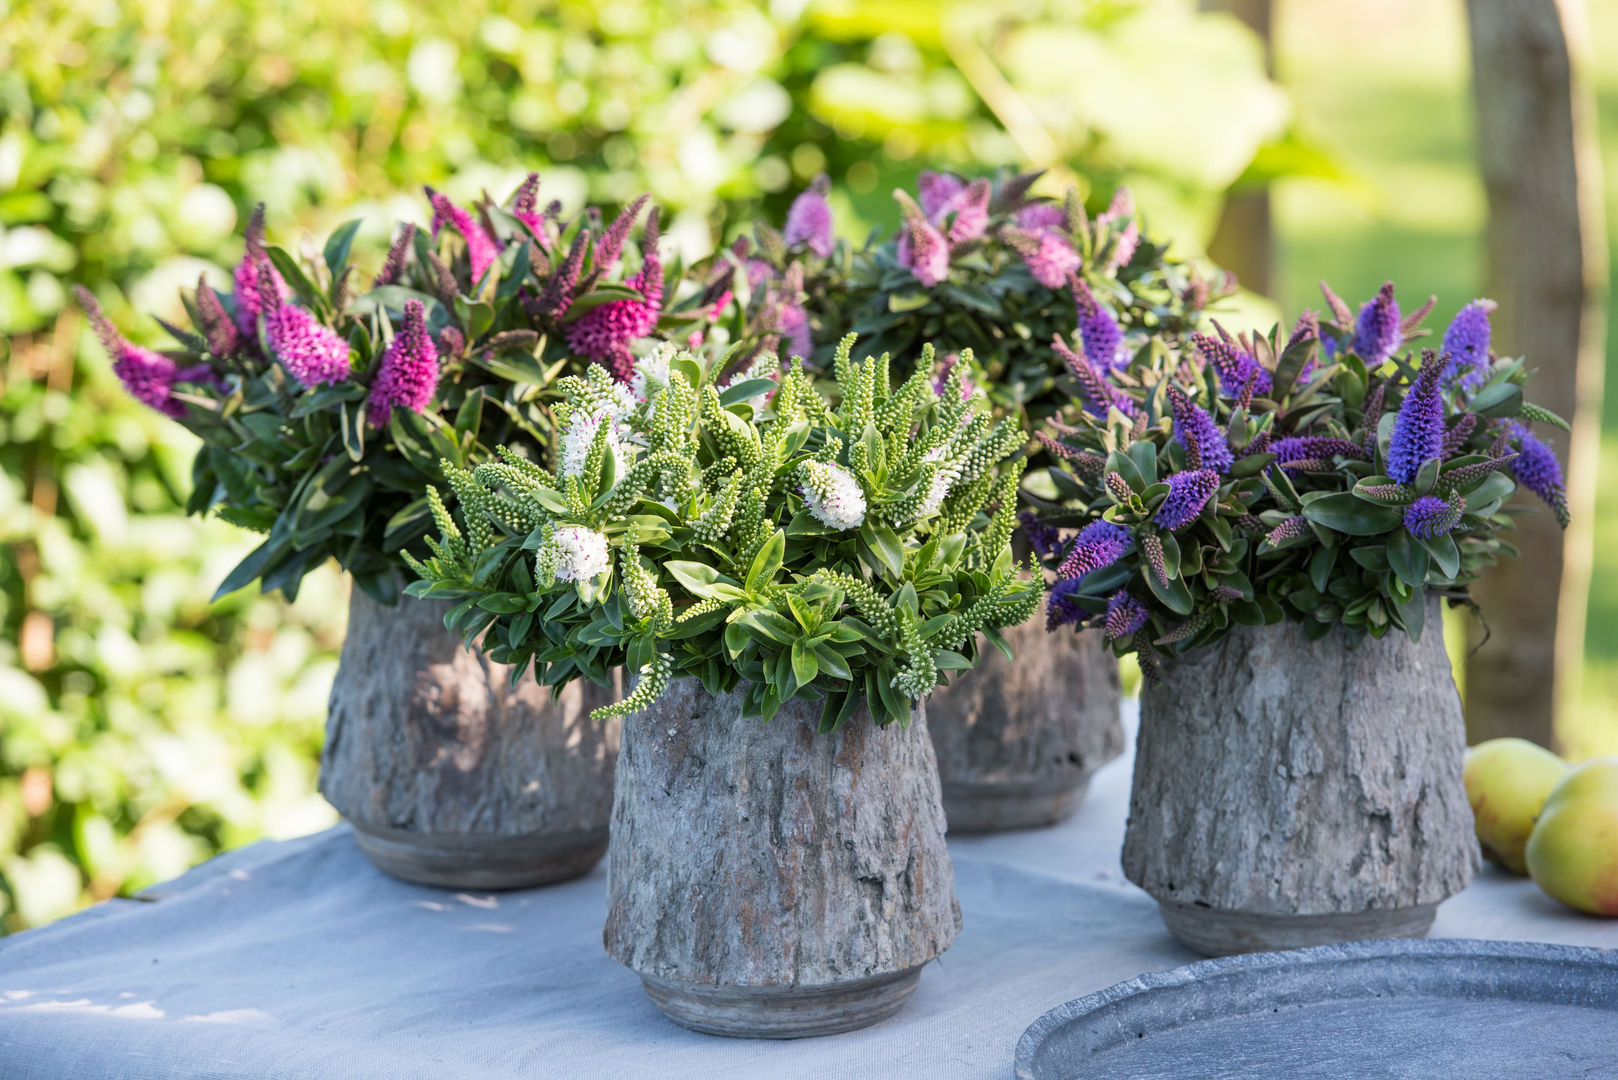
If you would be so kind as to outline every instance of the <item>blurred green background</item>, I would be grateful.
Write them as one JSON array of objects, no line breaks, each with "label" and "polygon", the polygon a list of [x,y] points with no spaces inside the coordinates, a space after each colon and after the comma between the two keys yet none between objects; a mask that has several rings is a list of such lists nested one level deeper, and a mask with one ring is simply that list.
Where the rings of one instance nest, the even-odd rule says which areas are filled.
[{"label": "blurred green background", "polygon": [[[326,697],[343,631],[345,587],[331,568],[291,606],[244,591],[210,606],[214,585],[254,541],[228,525],[182,517],[192,445],[183,430],[125,399],[82,320],[66,304],[68,284],[87,283],[131,336],[159,341],[149,315],[175,312],[177,288],[234,263],[246,210],[266,200],[272,236],[305,242],[355,213],[367,219],[360,244],[379,249],[396,217],[425,222],[419,185],[503,197],[529,168],[543,173],[542,197],[618,204],[649,188],[672,216],[670,241],[697,257],[756,212],[779,221],[791,196],[819,171],[831,175],[841,225],[856,234],[898,218],[889,192],[925,167],[1050,166],[1053,187],[1132,185],[1153,229],[1193,254],[1210,242],[1228,194],[1270,184],[1278,249],[1272,300],[1245,296],[1233,321],[1320,306],[1314,282],[1323,276],[1355,303],[1392,275],[1407,299],[1439,294],[1438,325],[1481,289],[1485,205],[1474,162],[1465,30],[1459,0],[1276,0],[1274,81],[1266,77],[1261,42],[1233,19],[1180,0],[934,4],[925,0],[587,3],[392,0],[335,7],[320,0],[0,2],[0,722],[0,933],[42,923],[95,899],[144,888],[227,846],[318,829],[334,819],[313,785]],[[1618,556],[1598,546],[1584,691],[1569,743],[1580,754],[1618,749]],[[1597,65],[1609,220],[1618,225],[1618,65]],[[1618,55],[1618,12],[1595,7],[1594,55]],[[1618,476],[1618,394],[1608,394],[1603,475]],[[1597,532],[1618,514],[1618,492],[1605,485]]]}]

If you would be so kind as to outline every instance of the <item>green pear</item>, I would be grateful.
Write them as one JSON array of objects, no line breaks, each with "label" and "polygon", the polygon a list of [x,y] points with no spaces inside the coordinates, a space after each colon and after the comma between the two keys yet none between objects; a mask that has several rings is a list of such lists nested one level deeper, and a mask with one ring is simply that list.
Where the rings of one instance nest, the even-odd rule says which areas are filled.
[{"label": "green pear", "polygon": [[1592,758],[1572,768],[1548,796],[1526,846],[1526,861],[1531,876],[1549,895],[1578,910],[1597,915],[1618,916],[1618,756]]},{"label": "green pear", "polygon": [[1521,738],[1498,738],[1470,747],[1465,756],[1463,780],[1475,819],[1475,831],[1486,855],[1514,873],[1525,874],[1524,849],[1545,800],[1567,772],[1567,763],[1550,751]]}]

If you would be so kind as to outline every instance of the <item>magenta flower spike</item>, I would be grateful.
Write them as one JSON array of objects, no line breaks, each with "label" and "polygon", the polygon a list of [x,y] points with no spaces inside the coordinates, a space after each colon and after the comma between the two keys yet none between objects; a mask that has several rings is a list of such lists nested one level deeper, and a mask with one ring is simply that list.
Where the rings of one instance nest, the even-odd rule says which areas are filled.
[{"label": "magenta flower spike", "polygon": [[991,195],[991,187],[988,180],[980,178],[970,182],[951,203],[949,208],[955,214],[949,225],[948,238],[952,245],[966,244],[981,238],[986,232],[989,219],[989,203]]},{"label": "magenta flower spike", "polygon": [[953,174],[926,170],[919,174],[917,188],[920,207],[928,222],[937,223],[953,208],[954,202],[966,190],[967,182]]},{"label": "magenta flower spike", "polygon": [[624,209],[604,231],[596,247],[594,258],[594,270],[599,273],[606,273],[615,268],[620,259],[631,230],[641,211],[649,200],[650,196],[643,193]]},{"label": "magenta flower spike", "polygon": [[75,295],[88,316],[112,362],[113,370],[131,397],[168,417],[177,418],[185,416],[185,406],[172,398],[174,384],[181,381],[196,382],[215,381],[211,369],[204,364],[181,370],[169,357],[131,343],[121,335],[105,316],[93,294],[83,286],[75,286]]},{"label": "magenta flower spike", "polygon": [[822,258],[830,257],[834,248],[833,221],[832,212],[826,197],[828,183],[825,175],[816,177],[813,183],[796,197],[789,210],[783,233],[784,240],[789,245],[804,244],[816,255]]},{"label": "magenta flower spike", "polygon": [[267,298],[278,300],[290,297],[291,291],[279,274],[271,266],[269,276],[274,288],[263,286],[259,266],[259,259],[263,251],[264,229],[264,204],[260,203],[255,208],[244,233],[245,250],[233,273],[233,294],[236,323],[241,340],[256,343],[258,338],[257,319],[267,306]]},{"label": "magenta flower spike", "polygon": [[[263,313],[269,347],[289,373],[305,387],[334,384],[346,380],[350,374],[349,344],[308,311],[292,303],[277,300]],[[260,257],[261,295],[272,295],[270,282],[273,271],[267,258]]]},{"label": "magenta flower spike", "polygon": [[648,335],[655,327],[660,314],[664,288],[662,267],[657,250],[659,235],[658,214],[654,207],[642,239],[643,260],[639,273],[624,283],[641,294],[641,298],[612,301],[594,308],[567,328],[567,340],[570,348],[580,356],[608,365],[621,381],[628,382],[633,374],[634,358],[629,346],[633,340]]},{"label": "magenta flower spike", "polygon": [[550,241],[544,227],[545,219],[538,206],[537,199],[541,176],[536,172],[529,172],[513,198],[512,214],[528,228],[541,248],[548,251],[550,247]]},{"label": "magenta flower spike", "polygon": [[444,195],[427,186],[424,190],[434,211],[431,225],[432,235],[436,238],[442,226],[447,223],[461,235],[467,245],[472,281],[474,286],[500,256],[500,246],[474,215],[453,203]]},{"label": "magenta flower spike", "polygon": [[393,340],[384,352],[368,394],[367,407],[368,422],[374,427],[386,426],[395,407],[402,406],[416,413],[424,413],[436,390],[440,374],[438,351],[426,329],[424,305],[418,299],[406,300],[403,321]]}]

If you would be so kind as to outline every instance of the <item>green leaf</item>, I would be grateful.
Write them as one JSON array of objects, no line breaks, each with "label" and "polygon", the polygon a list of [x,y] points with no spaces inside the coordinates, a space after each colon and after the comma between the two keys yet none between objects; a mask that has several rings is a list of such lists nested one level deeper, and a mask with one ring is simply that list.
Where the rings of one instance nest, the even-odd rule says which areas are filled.
[{"label": "green leaf", "polygon": [[1473,411],[1487,417],[1502,417],[1515,416],[1520,413],[1524,398],[1520,387],[1510,382],[1502,382],[1486,387],[1471,399],[1470,406]]},{"label": "green leaf", "polygon": [[1131,443],[1126,450],[1127,456],[1136,467],[1146,485],[1150,486],[1158,481],[1157,458],[1157,446],[1148,440],[1138,439]]},{"label": "green leaf", "polygon": [[1421,465],[1413,485],[1417,498],[1431,493],[1436,485],[1442,466],[1442,458],[1433,456]]},{"label": "green leaf", "polygon": [[818,674],[819,667],[815,652],[801,638],[793,641],[790,654],[793,676],[799,687],[811,685]]},{"label": "green leaf", "polygon": [[731,602],[746,595],[739,589],[734,579],[725,576],[707,564],[690,561],[671,560],[660,563],[661,568],[669,572],[681,586],[694,596]]},{"label": "green leaf", "polygon": [[746,611],[735,619],[732,625],[742,625],[754,630],[771,640],[784,645],[800,640],[800,633],[795,624],[777,612],[764,608],[755,608]]},{"label": "green leaf", "polygon": [[1269,395],[1276,401],[1281,401],[1289,394],[1298,376],[1315,354],[1319,345],[1318,338],[1308,338],[1292,344],[1284,349],[1272,377],[1272,389]]},{"label": "green leaf", "polygon": [[457,411],[454,426],[457,435],[462,436],[469,432],[478,432],[480,427],[482,408],[485,397],[485,389],[480,386],[468,393]]},{"label": "green leaf", "polygon": [[1400,579],[1413,588],[1420,589],[1427,573],[1429,557],[1426,549],[1405,529],[1401,527],[1389,535],[1387,547],[1387,560],[1391,569]]},{"label": "green leaf", "polygon": [[347,264],[353,241],[357,232],[363,223],[363,219],[354,219],[340,225],[331,235],[326,242],[323,249],[324,261],[334,278],[340,275],[343,267]]},{"label": "green leaf", "polygon": [[757,593],[770,583],[782,565],[786,541],[784,531],[778,528],[761,547],[752,562],[744,584],[745,590],[749,593]]},{"label": "green leaf", "polygon": [[1460,571],[1460,553],[1452,536],[1445,534],[1430,540],[1418,541],[1432,558],[1445,578],[1453,580]]},{"label": "green leaf", "polygon": [[836,678],[847,680],[852,679],[852,674],[844,657],[826,644],[819,644],[814,647],[814,654],[821,669]]},{"label": "green leaf", "polygon": [[1147,572],[1142,575],[1152,593],[1166,606],[1172,611],[1181,615],[1189,615],[1193,609],[1193,598],[1183,579],[1179,577],[1172,577],[1167,586],[1159,582],[1155,573]]},{"label": "green leaf", "polygon": [[744,402],[751,398],[765,394],[775,389],[777,384],[774,380],[766,378],[746,380],[733,384],[720,393],[721,404],[726,407]]},{"label": "green leaf", "polygon": [[1302,514],[1309,520],[1346,535],[1371,536],[1384,534],[1400,524],[1403,515],[1397,509],[1374,504],[1357,497],[1353,492],[1336,492],[1314,500],[1302,507]]},{"label": "green leaf", "polygon": [[868,521],[860,530],[860,535],[875,556],[895,580],[902,576],[904,558],[902,545],[896,533],[884,523]]},{"label": "green leaf", "polygon": [[1316,549],[1310,558],[1308,570],[1311,581],[1317,591],[1324,593],[1329,582],[1331,570],[1335,562],[1337,551],[1336,547],[1322,545]]},{"label": "green leaf", "polygon": [[1507,474],[1497,471],[1490,474],[1484,482],[1466,496],[1465,503],[1467,512],[1477,511],[1497,501],[1507,497],[1516,489],[1515,481]]},{"label": "green leaf", "polygon": [[1105,469],[1110,472],[1115,471],[1119,473],[1134,492],[1138,494],[1144,491],[1148,485],[1143,475],[1131,458],[1117,451],[1113,451],[1108,454],[1105,464]]},{"label": "green leaf", "polygon": [[343,406],[340,413],[341,423],[341,440],[348,457],[356,464],[363,459],[365,451],[365,435],[367,428],[364,403],[356,401]]}]

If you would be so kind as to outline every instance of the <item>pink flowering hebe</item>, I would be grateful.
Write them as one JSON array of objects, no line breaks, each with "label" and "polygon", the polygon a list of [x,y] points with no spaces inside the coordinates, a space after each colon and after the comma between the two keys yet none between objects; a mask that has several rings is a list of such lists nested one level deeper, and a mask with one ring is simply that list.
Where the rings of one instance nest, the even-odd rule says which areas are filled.
[{"label": "pink flowering hebe", "polygon": [[381,427],[388,423],[394,407],[402,406],[420,414],[429,405],[436,390],[440,373],[438,351],[426,329],[424,307],[420,300],[406,301],[403,321],[396,335],[383,354],[369,392],[367,407],[368,420],[372,426]]},{"label": "pink flowering hebe", "polygon": [[445,196],[428,187],[425,190],[434,212],[431,227],[434,238],[438,235],[440,228],[447,222],[460,234],[467,244],[471,275],[474,284],[481,279],[488,268],[500,257],[500,246],[478,220],[469,212],[455,205]]},{"label": "pink flowering hebe", "polygon": [[272,292],[274,302],[291,297],[291,290],[273,266],[269,269],[268,279],[273,285],[265,285],[260,263],[267,263],[263,256],[264,222],[264,207],[262,203],[255,207],[244,234],[246,248],[233,273],[233,291],[236,325],[241,338],[249,343],[257,340],[257,321],[260,314],[273,304],[266,301]]},{"label": "pink flowering hebe", "polygon": [[824,258],[831,256],[834,246],[832,211],[826,199],[826,178],[820,175],[812,185],[797,196],[789,210],[782,237],[788,245],[804,244],[817,256]]},{"label": "pink flowering hebe", "polygon": [[632,378],[634,361],[629,345],[633,340],[649,335],[656,326],[661,313],[664,287],[662,265],[656,249],[659,235],[657,213],[654,208],[642,241],[643,259],[641,269],[625,285],[641,294],[641,299],[627,299],[608,302],[592,309],[567,328],[568,347],[581,357],[609,364],[617,377],[623,382]]},{"label": "pink flowering hebe", "polygon": [[128,393],[138,401],[171,418],[183,417],[186,411],[184,405],[172,397],[174,385],[178,382],[214,382],[215,378],[210,368],[203,364],[181,370],[172,359],[154,351],[133,344],[123,338],[105,317],[93,295],[81,285],[75,288],[76,296],[90,318],[98,336],[112,361],[113,370]]},{"label": "pink flowering hebe", "polygon": [[[273,308],[264,312],[266,340],[271,350],[287,370],[305,387],[334,384],[346,380],[350,373],[349,344],[308,311],[292,303],[275,300]],[[269,275],[273,273],[267,259],[260,259],[261,295],[267,294]]]}]

